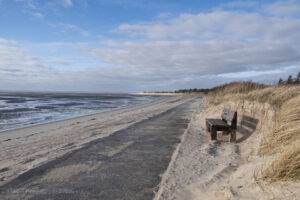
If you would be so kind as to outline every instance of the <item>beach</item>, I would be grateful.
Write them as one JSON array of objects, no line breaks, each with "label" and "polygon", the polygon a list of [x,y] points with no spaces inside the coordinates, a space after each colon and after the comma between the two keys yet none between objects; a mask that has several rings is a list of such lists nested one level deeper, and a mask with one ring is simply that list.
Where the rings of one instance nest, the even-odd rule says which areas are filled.
[{"label": "beach", "polygon": [[[227,101],[223,101],[223,94],[217,97],[190,95],[177,95],[162,99],[146,104],[55,122],[2,132],[0,136],[1,179],[0,192],[1,199],[42,199],[46,198],[63,199],[129,199],[180,200],[221,199],[296,199],[299,195],[299,182],[287,181],[267,182],[263,177],[264,171],[276,157],[272,155],[268,157],[260,157],[259,150],[263,137],[267,136],[274,125],[275,112],[270,104],[248,101],[233,100],[232,96],[227,97]],[[205,119],[212,117],[218,119],[225,105],[237,110],[239,114],[238,120],[237,139],[233,144],[226,135],[218,134],[218,141],[212,141],[205,128]]]},{"label": "beach", "polygon": [[0,175],[1,185],[4,185],[15,178],[24,173],[43,164],[56,159],[68,153],[81,148],[86,144],[92,141],[106,137],[139,122],[146,120],[165,112],[182,104],[192,99],[188,97],[177,96],[156,101],[148,104],[106,112],[54,122],[27,127],[3,132],[0,135],[0,139],[1,143],[0,148],[0,167],[1,171]]}]

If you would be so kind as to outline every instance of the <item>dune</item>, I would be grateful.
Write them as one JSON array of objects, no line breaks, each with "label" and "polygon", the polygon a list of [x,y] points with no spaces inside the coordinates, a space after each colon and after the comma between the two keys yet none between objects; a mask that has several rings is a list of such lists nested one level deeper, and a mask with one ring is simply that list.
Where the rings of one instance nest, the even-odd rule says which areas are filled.
[{"label": "dune", "polygon": [[[226,85],[206,95],[203,101],[202,109],[196,111],[187,131],[183,137],[163,178],[155,198],[157,200],[181,199],[179,200],[205,199],[299,199],[300,195],[300,159],[299,155],[300,143],[300,86],[291,85],[285,86],[264,86],[251,83],[235,83]],[[210,136],[205,130],[205,118],[212,117],[219,117],[224,106],[237,110],[238,116],[237,143],[230,143],[228,136],[218,135],[218,142],[211,141]]]}]

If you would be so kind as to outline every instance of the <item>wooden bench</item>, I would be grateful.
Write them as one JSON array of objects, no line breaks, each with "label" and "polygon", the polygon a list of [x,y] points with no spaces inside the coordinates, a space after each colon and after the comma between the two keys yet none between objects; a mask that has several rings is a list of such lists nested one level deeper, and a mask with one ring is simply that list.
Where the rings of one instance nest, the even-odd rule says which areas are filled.
[{"label": "wooden bench", "polygon": [[235,111],[233,111],[227,108],[224,108],[220,119],[216,119],[208,118],[206,120],[206,128],[208,132],[210,132],[212,141],[213,140],[217,140],[217,131],[223,131],[223,133],[229,134],[230,132],[230,142],[234,142],[236,141],[236,137],[237,119],[237,112]]}]

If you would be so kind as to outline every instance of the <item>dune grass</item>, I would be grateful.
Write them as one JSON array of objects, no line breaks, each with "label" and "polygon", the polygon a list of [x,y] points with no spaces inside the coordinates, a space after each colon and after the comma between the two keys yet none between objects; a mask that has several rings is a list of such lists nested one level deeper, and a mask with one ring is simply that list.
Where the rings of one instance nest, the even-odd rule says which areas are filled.
[{"label": "dune grass", "polygon": [[[220,86],[208,94],[209,101],[211,105],[217,105],[222,103],[232,101],[237,102],[246,100],[251,102],[264,103],[270,104],[276,113],[275,118],[275,126],[266,133],[263,133],[262,137],[262,141],[259,148],[258,155],[263,156],[273,155],[275,157],[262,173],[262,177],[268,181],[289,180],[300,180],[300,85],[265,86],[267,85],[256,84],[252,82],[236,82]],[[268,124],[261,124],[264,126],[268,126]]]},{"label": "dune grass", "polygon": [[274,153],[279,152],[276,158],[263,174],[264,178],[272,181],[281,180],[300,180],[300,95],[299,95],[283,103],[281,108],[276,119],[276,125],[269,135],[266,136],[264,141],[261,145],[259,152],[260,155],[266,155]]}]

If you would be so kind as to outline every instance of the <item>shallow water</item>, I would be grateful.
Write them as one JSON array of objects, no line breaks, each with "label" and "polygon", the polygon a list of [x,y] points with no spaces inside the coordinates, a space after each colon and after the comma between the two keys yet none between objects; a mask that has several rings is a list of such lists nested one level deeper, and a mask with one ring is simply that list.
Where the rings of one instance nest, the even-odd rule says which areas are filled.
[{"label": "shallow water", "polygon": [[133,95],[127,94],[88,94],[54,93],[0,93],[0,131],[22,127],[35,124],[42,123],[64,119],[90,114],[103,111],[107,111],[119,108],[148,103],[163,97]]}]

